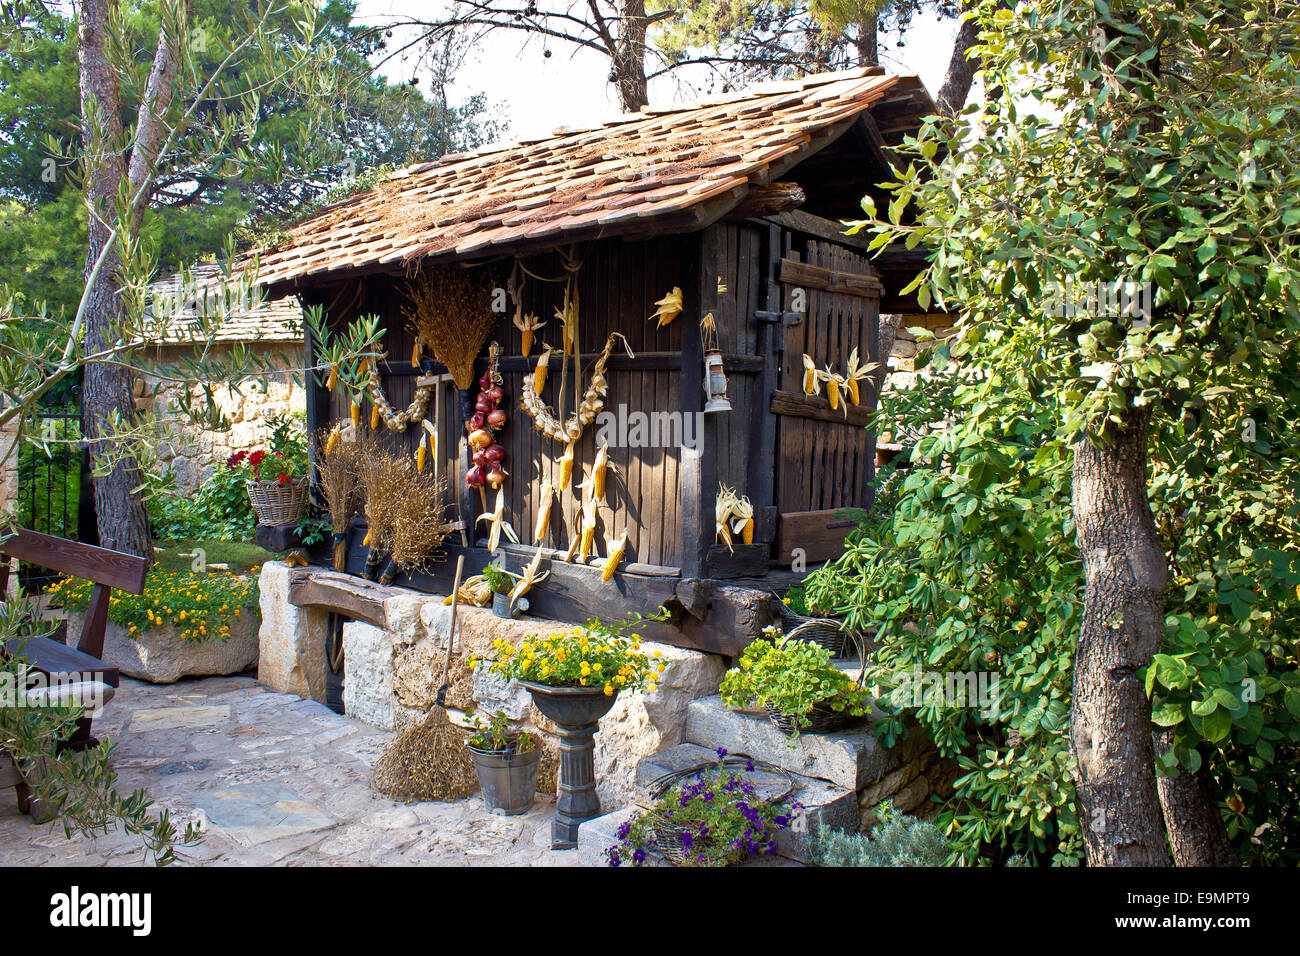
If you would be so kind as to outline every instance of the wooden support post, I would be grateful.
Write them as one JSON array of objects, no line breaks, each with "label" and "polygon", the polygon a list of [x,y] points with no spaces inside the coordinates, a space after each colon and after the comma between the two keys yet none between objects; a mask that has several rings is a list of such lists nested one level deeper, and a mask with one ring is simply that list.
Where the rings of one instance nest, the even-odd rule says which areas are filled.
[{"label": "wooden support post", "polygon": [[718,239],[716,226],[699,232],[698,256],[691,265],[694,273],[683,286],[686,297],[683,320],[690,324],[683,327],[682,340],[679,406],[684,419],[697,415],[702,416],[703,428],[696,430],[697,440],[693,448],[684,445],[681,451],[680,468],[681,569],[683,578],[704,577],[706,559],[715,537],[714,501],[717,488],[717,470],[714,455],[717,429],[710,416],[703,414],[705,399],[703,387],[703,352],[699,323],[706,314],[717,309]]}]

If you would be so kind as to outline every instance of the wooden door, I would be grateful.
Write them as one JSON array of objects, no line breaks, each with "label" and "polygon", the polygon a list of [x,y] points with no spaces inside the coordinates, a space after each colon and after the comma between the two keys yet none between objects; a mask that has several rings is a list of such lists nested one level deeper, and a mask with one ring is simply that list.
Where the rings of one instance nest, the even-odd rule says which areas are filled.
[{"label": "wooden door", "polygon": [[864,425],[876,405],[876,395],[869,381],[860,382],[860,404],[853,406],[842,393],[839,409],[832,411],[822,382],[817,396],[806,396],[803,389],[803,354],[811,357],[818,368],[845,374],[852,350],[857,349],[860,364],[876,362],[880,281],[864,256],[830,242],[808,240],[801,250],[790,242],[777,270],[785,310],[803,313],[804,321],[786,326],[779,384],[770,406],[777,417],[778,467],[776,497],[778,512],[777,561],[787,565],[800,556],[809,563],[824,561],[840,554],[845,536],[857,525],[861,510],[870,506],[874,476],[875,438]]}]

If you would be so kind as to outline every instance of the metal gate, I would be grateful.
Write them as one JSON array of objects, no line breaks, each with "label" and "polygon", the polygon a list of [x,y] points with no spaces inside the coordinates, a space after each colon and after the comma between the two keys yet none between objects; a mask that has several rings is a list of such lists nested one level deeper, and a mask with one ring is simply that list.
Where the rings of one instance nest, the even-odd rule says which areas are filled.
[{"label": "metal gate", "polygon": [[[18,451],[18,485],[15,505],[17,522],[21,527],[72,540],[79,540],[79,511],[86,464],[81,439],[79,389],[65,402],[40,407],[33,419],[27,425],[27,436],[45,445],[24,441]],[[19,578],[25,588],[40,589],[55,577],[48,569],[20,563]]]}]

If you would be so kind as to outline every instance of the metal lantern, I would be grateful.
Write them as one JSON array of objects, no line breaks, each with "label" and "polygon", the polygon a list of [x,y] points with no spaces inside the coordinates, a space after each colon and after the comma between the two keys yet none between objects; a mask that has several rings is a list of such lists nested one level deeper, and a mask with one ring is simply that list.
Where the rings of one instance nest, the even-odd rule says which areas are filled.
[{"label": "metal lantern", "polygon": [[707,400],[703,412],[708,413],[732,410],[732,406],[727,397],[727,383],[721,350],[718,342],[716,325],[711,311],[701,322],[701,336],[704,354],[704,380],[703,385]]}]

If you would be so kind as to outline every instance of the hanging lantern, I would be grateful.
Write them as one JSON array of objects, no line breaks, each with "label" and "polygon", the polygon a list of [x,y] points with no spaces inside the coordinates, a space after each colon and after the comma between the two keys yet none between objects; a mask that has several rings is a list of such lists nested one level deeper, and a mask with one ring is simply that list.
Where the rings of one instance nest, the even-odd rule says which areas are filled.
[{"label": "hanging lantern", "polygon": [[727,381],[714,318],[710,311],[701,322],[701,337],[704,355],[704,388],[706,395],[705,413],[731,411],[732,407],[727,397]]}]

